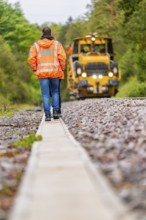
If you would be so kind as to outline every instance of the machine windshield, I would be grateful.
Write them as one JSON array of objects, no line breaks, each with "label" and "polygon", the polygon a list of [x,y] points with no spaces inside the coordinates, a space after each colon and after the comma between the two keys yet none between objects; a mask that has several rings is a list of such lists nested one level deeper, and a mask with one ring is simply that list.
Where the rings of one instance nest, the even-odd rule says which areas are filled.
[{"label": "machine windshield", "polygon": [[[81,44],[80,47],[80,53],[86,53],[91,52],[91,48],[92,48],[91,44]],[[94,52],[96,52],[105,53],[106,51],[106,49],[105,44],[95,44],[94,47]]]}]

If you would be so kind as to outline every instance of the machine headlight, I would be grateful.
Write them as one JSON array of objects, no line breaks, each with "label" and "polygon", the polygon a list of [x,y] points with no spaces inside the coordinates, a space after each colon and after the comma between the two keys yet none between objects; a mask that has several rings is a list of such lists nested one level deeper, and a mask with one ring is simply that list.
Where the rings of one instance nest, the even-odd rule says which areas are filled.
[{"label": "machine headlight", "polygon": [[76,71],[79,76],[82,72],[82,70],[79,66]]},{"label": "machine headlight", "polygon": [[95,41],[95,37],[92,37],[91,40],[94,41]]},{"label": "machine headlight", "polygon": [[103,77],[103,75],[101,74],[97,77],[100,79],[104,78]]},{"label": "machine headlight", "polygon": [[93,74],[95,75],[92,75],[92,77],[93,79],[97,79],[97,75]]},{"label": "machine headlight", "polygon": [[113,73],[116,74],[118,73],[118,71],[117,67],[114,67],[113,69]]},{"label": "machine headlight", "polygon": [[83,72],[82,75],[83,78],[86,78],[87,77],[87,73]]},{"label": "machine headlight", "polygon": [[113,77],[113,73],[111,72],[108,73],[109,77]]}]

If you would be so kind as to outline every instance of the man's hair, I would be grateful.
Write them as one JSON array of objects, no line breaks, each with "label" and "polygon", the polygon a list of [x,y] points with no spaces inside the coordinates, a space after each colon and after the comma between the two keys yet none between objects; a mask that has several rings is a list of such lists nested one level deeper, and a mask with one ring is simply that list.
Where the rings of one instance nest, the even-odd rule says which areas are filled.
[{"label": "man's hair", "polygon": [[51,35],[51,29],[48,27],[44,27],[42,31],[43,35]]}]

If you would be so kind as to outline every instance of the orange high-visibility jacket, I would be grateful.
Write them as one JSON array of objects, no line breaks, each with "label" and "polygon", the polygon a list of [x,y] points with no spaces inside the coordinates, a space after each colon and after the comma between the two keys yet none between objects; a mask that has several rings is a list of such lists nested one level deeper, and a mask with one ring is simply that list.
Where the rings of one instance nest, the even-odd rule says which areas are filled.
[{"label": "orange high-visibility jacket", "polygon": [[66,54],[71,55],[72,53],[72,47],[70,45],[68,48],[67,46],[66,53]]},{"label": "orange high-visibility jacket", "polygon": [[53,40],[50,40],[45,38],[45,39],[40,40],[35,43],[31,46],[29,55],[28,60],[28,62],[33,71],[35,71],[38,78],[58,78],[63,79],[64,77],[64,72],[63,72],[65,68],[66,55],[64,50],[62,44],[57,41]]}]

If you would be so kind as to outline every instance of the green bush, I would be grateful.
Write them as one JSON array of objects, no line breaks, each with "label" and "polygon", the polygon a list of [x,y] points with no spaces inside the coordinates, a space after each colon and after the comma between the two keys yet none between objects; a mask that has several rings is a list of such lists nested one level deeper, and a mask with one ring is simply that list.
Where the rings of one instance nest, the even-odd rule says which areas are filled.
[{"label": "green bush", "polygon": [[145,97],[146,95],[146,84],[143,82],[139,82],[136,77],[131,77],[125,84],[120,86],[119,88],[119,92],[117,93],[116,97]]},{"label": "green bush", "polygon": [[129,79],[127,78],[134,76],[136,72],[136,60],[134,51],[131,49],[129,49],[121,59],[120,62],[120,67],[122,74],[122,82],[126,83],[125,82]]},{"label": "green bush", "polygon": [[41,98],[40,93],[39,83],[34,74],[30,69],[27,64],[26,61],[24,62],[17,60],[17,58],[12,52],[9,46],[0,35],[0,46],[1,44],[0,51],[0,93],[1,97],[14,103],[36,103],[40,102]]},{"label": "green bush", "polygon": [[146,50],[140,50],[142,51],[138,51],[136,57],[137,70],[136,73],[138,80],[142,82],[146,81]]}]

